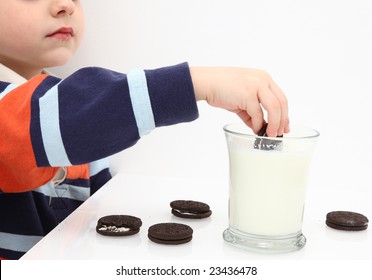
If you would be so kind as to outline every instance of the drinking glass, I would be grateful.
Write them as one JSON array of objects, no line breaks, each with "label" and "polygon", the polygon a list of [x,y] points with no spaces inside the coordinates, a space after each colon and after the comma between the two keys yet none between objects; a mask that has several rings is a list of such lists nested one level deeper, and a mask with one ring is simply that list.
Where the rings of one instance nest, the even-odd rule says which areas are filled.
[{"label": "drinking glass", "polygon": [[234,123],[224,126],[229,158],[229,225],[223,234],[223,238],[228,242],[236,246],[263,252],[286,252],[298,250],[305,246],[306,239],[302,232],[302,227],[304,211],[304,204],[310,164],[315,146],[320,133],[312,128],[298,127],[291,127],[291,132],[281,137],[273,138],[255,135],[251,129],[242,123]]}]

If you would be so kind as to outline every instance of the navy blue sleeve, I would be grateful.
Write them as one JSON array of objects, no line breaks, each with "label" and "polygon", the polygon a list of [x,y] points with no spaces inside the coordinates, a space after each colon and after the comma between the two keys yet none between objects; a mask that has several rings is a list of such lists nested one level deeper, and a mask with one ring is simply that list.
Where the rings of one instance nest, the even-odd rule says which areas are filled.
[{"label": "navy blue sleeve", "polygon": [[31,121],[31,138],[38,166],[66,166],[87,163],[114,154],[135,144],[142,136],[158,126],[165,126],[195,120],[198,116],[198,112],[189,68],[186,62],[178,65],[151,70],[138,70],[130,71],[127,75],[101,68],[84,68],[80,70],[63,80],[50,76],[43,80],[33,94],[31,105],[32,112]]}]

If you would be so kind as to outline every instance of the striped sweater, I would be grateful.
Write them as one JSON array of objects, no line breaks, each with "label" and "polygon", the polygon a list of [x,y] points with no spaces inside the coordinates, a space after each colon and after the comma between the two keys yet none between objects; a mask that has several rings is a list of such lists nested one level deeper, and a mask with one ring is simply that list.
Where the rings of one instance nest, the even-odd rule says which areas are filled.
[{"label": "striped sweater", "polygon": [[126,75],[101,68],[83,68],[63,80],[47,74],[39,75],[25,82],[12,71],[0,64],[0,258],[18,259],[91,195],[110,179],[107,157],[133,145],[143,136],[156,127],[191,121],[197,118],[198,114],[191,77],[187,63],[151,70],[133,70]]}]

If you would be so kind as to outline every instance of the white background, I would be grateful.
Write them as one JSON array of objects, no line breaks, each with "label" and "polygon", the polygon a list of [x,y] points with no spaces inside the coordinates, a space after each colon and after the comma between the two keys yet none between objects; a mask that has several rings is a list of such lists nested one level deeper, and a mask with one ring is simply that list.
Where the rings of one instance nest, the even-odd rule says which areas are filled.
[{"label": "white background", "polygon": [[[315,153],[310,180],[311,188],[341,187],[353,190],[347,200],[340,202],[340,208],[358,210],[358,199],[367,199],[358,196],[358,189],[369,188],[372,180],[371,148],[372,92],[372,1],[367,0],[167,0],[83,0],[86,17],[86,36],[82,47],[68,65],[51,71],[62,77],[83,66],[101,66],[124,72],[136,67],[150,69],[187,61],[192,65],[240,66],[266,69],[284,91],[289,99],[291,124],[310,126],[320,131],[321,137]],[[192,123],[157,129],[139,141],[137,145],[111,158],[113,174],[119,171],[149,175],[196,176],[227,178],[227,151],[222,126],[239,118],[230,113],[199,102],[200,118]]]}]

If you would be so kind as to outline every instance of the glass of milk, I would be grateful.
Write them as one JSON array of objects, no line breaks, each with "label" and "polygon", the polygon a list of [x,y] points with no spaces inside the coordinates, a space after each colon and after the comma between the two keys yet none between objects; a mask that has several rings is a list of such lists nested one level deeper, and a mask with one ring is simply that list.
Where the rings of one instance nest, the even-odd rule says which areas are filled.
[{"label": "glass of milk", "polygon": [[302,232],[302,227],[305,195],[310,163],[315,145],[320,133],[310,128],[291,127],[291,132],[280,138],[261,137],[254,134],[252,130],[243,123],[235,123],[224,126],[224,130],[228,147],[230,172],[229,181],[229,227],[224,231],[223,236],[226,241],[236,246],[266,252],[287,252],[301,249],[306,243],[306,239]]}]

